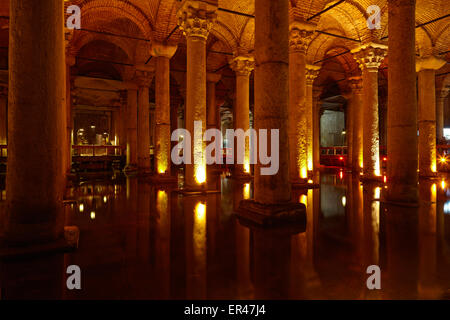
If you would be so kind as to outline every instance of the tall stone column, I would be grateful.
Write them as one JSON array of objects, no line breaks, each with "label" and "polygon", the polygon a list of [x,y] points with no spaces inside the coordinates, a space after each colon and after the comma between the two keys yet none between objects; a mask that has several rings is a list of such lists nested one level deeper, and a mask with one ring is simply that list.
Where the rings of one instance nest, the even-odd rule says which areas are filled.
[{"label": "tall stone column", "polygon": [[435,71],[439,69],[446,64],[445,60],[439,59],[433,56],[419,58],[416,63],[416,70],[418,73],[418,111],[419,141],[418,147],[419,155],[419,173],[420,177],[425,177],[436,176],[437,171],[436,154],[436,98]]},{"label": "tall stone column", "polygon": [[363,91],[363,170],[364,178],[369,179],[375,179],[381,175],[379,151],[379,126],[378,103],[378,69],[387,52],[387,46],[374,43],[370,43],[360,47],[352,51],[362,71]]},{"label": "tall stone column", "polygon": [[353,125],[352,139],[348,142],[352,144],[352,169],[354,173],[359,173],[363,166],[363,115],[362,92],[362,77],[349,77],[349,83],[352,90],[352,97],[350,102],[352,105],[352,114],[351,114]]},{"label": "tall stone column", "polygon": [[222,129],[218,125],[218,115],[216,95],[216,86],[218,82],[222,79],[220,74],[211,73],[207,73],[207,129],[213,128]]},{"label": "tall stone column", "polygon": [[149,87],[153,78],[154,74],[153,72],[143,71],[137,71],[138,96],[138,111],[137,115],[138,119],[137,124],[137,159],[138,169],[140,174],[147,174],[151,172],[150,165],[150,119],[149,112],[150,114],[149,97]]},{"label": "tall stone column", "polygon": [[313,90],[313,166],[314,170],[320,169],[320,115],[321,111],[320,96],[320,91]]},{"label": "tall stone column", "polygon": [[403,203],[418,203],[418,156],[416,83],[415,62],[415,0],[388,0],[389,41],[388,103],[387,151],[388,155],[388,187],[386,197],[388,201]]},{"label": "tall stone column", "polygon": [[170,90],[170,61],[177,49],[177,45],[168,45],[160,43],[154,43],[152,46],[152,55],[156,57],[156,68],[155,97],[156,101],[155,118],[156,122],[155,137],[155,171],[158,175],[168,177],[171,173],[171,161],[170,157],[171,147],[171,130],[170,107],[171,103]]},{"label": "tall stone column", "polygon": [[126,122],[127,116],[127,92],[128,91],[124,90],[120,92],[120,100],[119,104],[120,104],[118,128],[118,146],[121,146],[122,150],[126,145],[126,135],[127,120]]},{"label": "tall stone column", "polygon": [[306,103],[307,125],[307,163],[308,171],[312,172],[315,168],[314,167],[313,155],[314,151],[314,135],[320,134],[314,130],[314,109],[313,84],[315,80],[319,74],[320,66],[311,65],[307,64],[306,67]]},{"label": "tall stone column", "polygon": [[[274,129],[279,130],[278,150],[273,144],[268,143],[267,150],[268,154],[279,153],[279,169],[274,175],[263,175],[261,169],[266,166],[258,162],[255,167],[254,180],[254,200],[242,200],[238,211],[239,217],[244,220],[249,220],[259,225],[272,226],[283,223],[289,224],[291,228],[297,228],[294,232],[299,232],[304,230],[306,224],[305,205],[291,202],[292,194],[289,171],[289,143],[288,128],[289,90],[289,28],[288,11],[289,3],[285,1],[259,0],[255,2],[255,96],[254,119],[254,126],[257,131],[264,129],[271,135]],[[258,145],[261,147],[261,140]]]},{"label": "tall stone column", "polygon": [[187,40],[187,72],[186,95],[186,128],[190,133],[192,137],[192,164],[186,164],[185,179],[185,186],[189,188],[198,188],[206,185],[206,171],[205,144],[199,134],[196,136],[194,132],[194,121],[201,121],[202,125],[201,135],[202,137],[206,127],[206,41],[210,31],[217,17],[216,13],[218,0],[197,0],[199,1],[184,0],[177,14],[178,19],[178,23]]},{"label": "tall stone column", "polygon": [[[7,139],[8,121],[8,87],[5,86],[0,88],[0,145],[7,145],[8,143]],[[0,156],[7,156],[5,155],[4,155],[0,154]]]},{"label": "tall stone column", "polygon": [[128,172],[137,170],[137,108],[138,90],[131,87],[127,89],[127,129],[127,133],[126,164],[125,171]]},{"label": "tall stone column", "polygon": [[67,52],[67,47],[66,50],[66,55],[65,60],[66,64],[66,96],[65,100],[66,104],[66,108],[65,112],[66,118],[66,125],[65,132],[66,146],[65,150],[66,156],[66,171],[65,173],[69,174],[71,170],[72,160],[72,136],[73,126],[72,105],[72,101],[71,92],[73,83],[72,82],[70,71],[71,67],[75,65],[75,56]]},{"label": "tall stone column", "polygon": [[307,123],[308,121],[306,101],[306,51],[314,31],[315,26],[311,24],[299,21],[295,21],[290,24],[289,43],[290,50],[289,55],[289,131],[290,157],[290,179],[293,184],[302,184],[306,183],[308,176],[308,128]]},{"label": "tall stone column", "polygon": [[[237,56],[230,61],[231,69],[235,71],[236,75],[236,93],[235,116],[234,121],[235,129],[242,129],[245,133],[250,127],[250,77],[251,73],[254,68],[254,61],[253,57],[245,56]],[[249,138],[245,142],[244,164],[239,164],[235,163],[233,175],[238,178],[249,177],[250,173],[250,165]],[[235,149],[234,151],[238,153],[242,151]],[[237,148],[237,144],[235,143],[235,148]]]},{"label": "tall stone column", "polygon": [[[6,188],[5,237],[7,241],[21,243],[35,243],[41,241],[55,240],[62,235],[64,229],[63,202],[65,179],[62,168],[63,139],[61,134],[65,128],[61,122],[65,98],[65,82],[63,1],[46,1],[25,0],[10,2],[9,72],[11,76],[9,80],[8,135],[8,150]],[[36,27],[36,21],[41,21],[40,25]]]},{"label": "tall stone column", "polygon": [[444,136],[443,132],[444,128],[444,107],[445,99],[450,91],[450,89],[445,89],[444,87],[444,89],[437,91],[436,104],[436,113],[437,139],[438,143],[440,142],[444,142]]}]

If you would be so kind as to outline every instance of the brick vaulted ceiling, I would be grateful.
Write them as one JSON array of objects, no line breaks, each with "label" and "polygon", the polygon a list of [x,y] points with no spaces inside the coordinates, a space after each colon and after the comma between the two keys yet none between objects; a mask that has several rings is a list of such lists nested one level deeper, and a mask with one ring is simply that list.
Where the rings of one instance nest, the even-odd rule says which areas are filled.
[{"label": "brick vaulted ceiling", "polygon": [[[124,63],[117,69],[124,76],[127,65],[147,63],[149,56],[151,42],[165,40],[170,35],[170,41],[179,44],[181,51],[175,55],[180,57],[179,68],[183,67],[182,56],[185,46],[185,40],[180,30],[173,31],[177,24],[176,13],[182,2],[178,0],[68,0],[65,5],[75,4],[81,7],[82,17],[82,30],[74,32],[70,44],[74,54],[88,53],[95,58]],[[317,24],[317,30],[340,35],[354,40],[347,40],[320,33],[316,34],[308,49],[307,59],[310,64],[354,48],[364,41],[386,41],[388,34],[388,19],[387,0],[346,0],[311,21]],[[208,41],[208,70],[213,71],[224,65],[233,53],[237,51],[252,52],[254,44],[254,18],[230,13],[225,11],[218,11],[218,21],[213,28],[212,35]],[[438,21],[416,28],[416,47],[418,55],[439,54],[450,61],[449,47],[450,43],[450,16]],[[416,0],[416,25],[420,25],[446,15],[450,14],[450,0]],[[338,2],[337,0],[284,0],[289,1],[291,9],[306,19]],[[254,15],[255,0],[218,0],[219,8]],[[370,5],[378,5],[381,9],[381,18],[382,28],[371,30],[367,28],[366,22],[369,15],[366,11]],[[351,73],[358,68],[348,53],[338,59],[346,73]],[[0,0],[0,13],[4,16],[8,15],[9,0]],[[0,19],[0,26],[4,29],[8,19]],[[112,46],[102,46],[106,42]],[[100,47],[95,50],[95,42]],[[88,50],[83,50],[84,46],[89,46]]]}]

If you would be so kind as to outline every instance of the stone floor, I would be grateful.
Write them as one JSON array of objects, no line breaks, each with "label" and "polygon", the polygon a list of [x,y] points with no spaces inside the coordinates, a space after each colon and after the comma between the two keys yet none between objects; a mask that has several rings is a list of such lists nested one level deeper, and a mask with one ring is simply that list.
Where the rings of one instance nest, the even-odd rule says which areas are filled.
[{"label": "stone floor", "polygon": [[[386,185],[360,184],[358,179],[344,172],[337,171],[320,175],[320,189],[305,191],[294,191],[296,200],[307,205],[307,227],[305,233],[292,235],[264,230],[250,230],[239,223],[233,214],[240,200],[251,197],[253,186],[234,181],[223,176],[209,180],[223,193],[185,197],[168,189],[164,190],[139,180],[122,178],[117,180],[82,183],[68,190],[68,198],[77,200],[77,204],[67,205],[66,210],[66,224],[80,227],[80,243],[77,252],[3,262],[0,266],[0,299],[24,298],[47,299],[329,299],[450,299],[450,177],[420,183],[421,206],[417,208],[394,207],[381,202]],[[66,290],[66,267],[77,264],[81,269],[82,290]],[[381,290],[368,290],[366,268],[373,263],[381,267]]]}]

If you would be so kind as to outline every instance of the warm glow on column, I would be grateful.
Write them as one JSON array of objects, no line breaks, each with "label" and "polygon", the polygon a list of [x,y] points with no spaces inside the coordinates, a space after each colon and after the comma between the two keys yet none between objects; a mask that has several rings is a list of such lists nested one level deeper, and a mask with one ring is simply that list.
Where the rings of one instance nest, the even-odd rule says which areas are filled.
[{"label": "warm glow on column", "polygon": [[380,159],[377,153],[375,160],[375,173],[374,171],[375,176],[381,176],[380,163]]},{"label": "warm glow on column", "polygon": [[432,160],[431,171],[435,173],[436,171],[437,173],[437,168],[436,159],[434,159]]},{"label": "warm glow on column", "polygon": [[195,180],[197,184],[202,184],[206,182],[206,166],[205,151],[205,147],[203,139],[202,140],[203,134],[203,129],[201,123],[198,126],[197,122],[194,126],[194,138],[193,145],[194,167],[194,174]]},{"label": "warm glow on column", "polygon": [[308,171],[312,171],[313,169],[313,163],[312,154],[308,154],[308,159],[307,163]]},{"label": "warm glow on column", "polygon": [[195,179],[198,184],[202,184],[206,182],[206,168],[204,164],[197,164],[195,168]]},{"label": "warm glow on column", "polygon": [[299,202],[303,204],[307,207],[308,203],[308,199],[307,195],[302,194],[301,196],[300,194],[300,198]]},{"label": "warm glow on column", "polygon": [[245,185],[244,183],[243,194],[244,200],[250,199],[250,183],[246,183]]},{"label": "warm glow on column", "polygon": [[306,167],[302,167],[301,169],[300,176],[302,179],[306,179],[308,176],[308,168]]},{"label": "warm glow on column", "polygon": [[244,170],[246,173],[250,173],[250,166],[248,156],[246,155],[244,162]]}]

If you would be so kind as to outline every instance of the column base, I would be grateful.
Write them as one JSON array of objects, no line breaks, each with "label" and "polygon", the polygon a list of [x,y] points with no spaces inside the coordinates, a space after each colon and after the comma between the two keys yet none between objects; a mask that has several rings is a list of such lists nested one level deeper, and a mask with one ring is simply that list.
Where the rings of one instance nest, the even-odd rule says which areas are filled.
[{"label": "column base", "polygon": [[295,189],[310,189],[319,188],[320,186],[320,185],[315,183],[311,180],[305,179],[301,179],[303,180],[292,181],[291,184],[292,188]]},{"label": "column base", "polygon": [[149,177],[148,178],[149,182],[157,184],[177,184],[178,182],[178,178],[175,176],[159,174],[156,174]]},{"label": "column base", "polygon": [[20,245],[14,246],[8,245],[4,239],[0,239],[0,260],[28,257],[38,256],[45,254],[59,253],[63,253],[73,251],[78,248],[79,238],[79,231],[78,227],[74,226],[65,226],[64,229],[64,237],[54,241],[42,243],[26,245]]},{"label": "column base", "polygon": [[306,231],[306,205],[299,203],[288,203],[266,204],[259,203],[253,200],[242,200],[236,213],[237,216],[241,223],[246,226],[251,227],[257,226],[262,228],[289,229],[297,233]]}]

